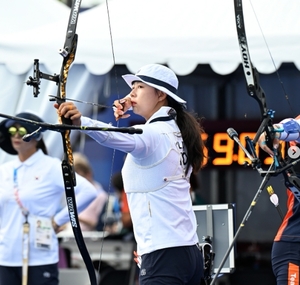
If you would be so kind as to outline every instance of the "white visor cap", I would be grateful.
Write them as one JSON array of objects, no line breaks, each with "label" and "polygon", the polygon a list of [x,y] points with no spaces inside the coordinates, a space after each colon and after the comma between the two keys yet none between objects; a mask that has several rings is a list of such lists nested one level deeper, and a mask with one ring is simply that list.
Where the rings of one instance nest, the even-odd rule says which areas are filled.
[{"label": "white visor cap", "polygon": [[131,87],[134,81],[140,81],[165,93],[176,101],[181,104],[185,104],[187,102],[182,99],[177,95],[176,95],[178,87],[178,80],[176,74],[169,68],[159,64],[148,64],[150,65],[143,66],[135,75],[129,74],[122,76],[126,83]]}]

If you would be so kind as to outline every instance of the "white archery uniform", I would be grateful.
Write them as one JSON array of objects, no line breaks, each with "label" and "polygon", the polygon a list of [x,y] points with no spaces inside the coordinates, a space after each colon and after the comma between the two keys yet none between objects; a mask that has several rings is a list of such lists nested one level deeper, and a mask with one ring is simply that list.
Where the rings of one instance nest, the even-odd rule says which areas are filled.
[{"label": "white archery uniform", "polygon": [[[57,225],[62,225],[69,221],[68,211],[66,207],[61,210],[61,200],[65,190],[61,167],[61,161],[57,159],[44,154],[41,149],[25,161],[21,162],[18,157],[0,166],[0,265],[7,266],[22,266],[22,234],[24,217],[14,195],[14,169],[17,169],[17,179],[19,198],[24,207],[28,209],[29,213],[28,220],[30,224],[29,266],[53,264],[58,262],[58,241],[54,231],[51,227],[51,247],[48,249],[40,249],[35,247],[35,241],[37,232],[35,229],[37,219],[41,218],[51,220],[52,216]],[[77,186],[75,187],[77,206],[79,212],[83,210],[96,196],[96,190],[93,185],[81,176],[76,174]]]},{"label": "white archery uniform", "polygon": [[[171,247],[193,245],[199,241],[196,232],[197,225],[195,215],[192,209],[192,204],[189,192],[189,179],[191,168],[185,176],[186,162],[186,154],[181,135],[175,120],[150,122],[155,119],[168,116],[171,107],[162,107],[144,124],[133,127],[143,129],[143,134],[127,134],[115,132],[102,132],[84,131],[101,145],[120,150],[128,153],[122,171],[125,192],[126,192],[133,225],[134,232],[138,247],[138,254],[142,255],[159,249]],[[84,117],[80,117],[83,126],[111,127],[110,125]]]}]

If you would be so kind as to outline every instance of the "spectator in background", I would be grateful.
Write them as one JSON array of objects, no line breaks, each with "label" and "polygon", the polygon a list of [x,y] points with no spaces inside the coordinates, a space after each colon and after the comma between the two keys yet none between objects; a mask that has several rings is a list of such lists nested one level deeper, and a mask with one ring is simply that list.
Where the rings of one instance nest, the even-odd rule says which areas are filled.
[{"label": "spectator in background", "polygon": [[104,211],[108,196],[101,184],[94,180],[93,171],[89,162],[86,156],[78,152],[73,153],[74,162],[74,166],[76,173],[77,173],[85,178],[93,184],[97,190],[97,196],[90,204],[86,209],[79,214],[79,218],[81,229],[84,231],[96,231],[97,229],[98,222],[102,220],[101,216]]},{"label": "spectator in background", "polygon": [[[21,285],[19,284],[42,285],[48,284],[59,285],[58,273],[59,250],[57,234],[69,219],[67,207],[61,208],[61,198],[65,193],[65,187],[61,167],[61,161],[56,158],[49,156],[41,133],[36,135],[28,142],[22,140],[23,136],[38,130],[37,126],[14,120],[7,119],[0,122],[0,148],[11,155],[15,155],[14,159],[0,165],[0,219],[1,223],[0,232],[0,284]],[[96,196],[96,191],[92,184],[82,177],[76,175],[77,184],[75,188],[77,207],[79,214]],[[41,118],[31,113],[24,112],[18,114],[17,117],[42,122]],[[28,271],[26,265],[28,263]]]}]

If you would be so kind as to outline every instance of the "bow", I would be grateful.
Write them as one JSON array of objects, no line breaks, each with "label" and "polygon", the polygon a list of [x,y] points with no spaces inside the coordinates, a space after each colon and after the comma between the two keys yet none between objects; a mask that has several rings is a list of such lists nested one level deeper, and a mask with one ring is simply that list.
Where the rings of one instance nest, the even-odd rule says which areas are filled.
[{"label": "bow", "polygon": [[[255,146],[260,136],[264,132],[266,132],[266,142],[270,148],[273,148],[272,142],[273,144],[274,135],[273,120],[275,111],[267,109],[266,99],[265,94],[259,82],[259,75],[256,68],[252,65],[246,35],[243,12],[242,0],[234,0],[235,18],[236,27],[238,40],[241,56],[243,69],[247,85],[247,93],[258,102],[262,116],[262,122],[253,140],[247,139],[246,140],[247,145],[250,150],[252,156],[255,157],[253,166],[258,170],[260,174],[264,174],[267,172],[260,170],[260,163],[255,152]],[[280,173],[284,175],[286,181],[291,181],[291,179],[287,173],[291,167],[295,165],[295,161],[288,164],[282,159],[280,152],[275,149],[273,149],[274,153],[274,163],[275,171],[267,171],[274,176]],[[289,183],[290,187],[294,183]]]},{"label": "bow", "polygon": [[[266,99],[265,94],[259,82],[259,75],[256,68],[252,64],[249,51],[246,35],[243,12],[242,0],[234,0],[235,18],[236,27],[238,40],[241,56],[243,69],[247,85],[247,91],[250,97],[254,98],[258,103],[260,108],[262,119],[261,125],[256,133],[255,137],[252,142],[248,141],[248,146],[251,150],[252,155],[256,156],[255,154],[254,148],[258,140],[260,135],[265,131],[268,144],[272,143],[273,137],[273,120],[275,111],[267,109]],[[257,164],[252,166],[257,167],[260,161],[256,160]],[[251,143],[254,147],[251,149]]]},{"label": "bow", "polygon": [[[267,171],[263,171],[261,168],[260,162],[256,154],[255,147],[260,136],[264,131],[266,134],[266,143],[272,150],[274,136],[275,134],[273,126],[273,120],[275,111],[267,108],[265,93],[260,85],[258,71],[253,65],[251,61],[247,40],[243,12],[242,0],[234,0],[235,19],[237,35],[242,62],[243,69],[247,85],[247,91],[250,97],[254,98],[258,103],[261,111],[262,121],[257,132],[253,140],[246,138],[246,143],[251,155],[254,159],[252,161],[252,167],[257,169],[261,175],[265,175]],[[268,170],[268,173],[274,176],[280,173],[285,174],[286,170],[292,167],[291,163],[288,166],[283,160],[280,153],[277,149],[273,149],[274,153],[274,170]]]},{"label": "bow", "polygon": [[[272,144],[274,137],[273,120],[275,111],[267,109],[266,99],[265,94],[259,82],[259,75],[256,69],[251,62],[249,50],[246,35],[243,12],[242,0],[234,0],[235,19],[237,34],[243,69],[247,85],[247,93],[258,102],[262,117],[262,121],[256,134],[253,140],[246,138],[247,149],[239,143],[240,146],[251,160],[251,165],[264,177],[258,190],[239,227],[231,244],[226,252],[216,273],[210,285],[214,285],[217,278],[237,239],[239,232],[243,228],[254,208],[262,191],[266,185],[271,176],[275,176],[281,173],[284,175],[286,182],[288,177],[287,171],[300,161],[300,159],[287,164],[282,160],[279,152],[274,151],[274,160],[267,171],[262,170],[261,167],[260,162],[256,154],[255,146],[260,136],[263,132],[266,132],[266,140],[269,147],[273,148]],[[229,136],[233,139],[236,137],[236,132],[232,129],[228,129]],[[288,179],[290,189],[294,187],[296,183],[292,184],[291,179]]]},{"label": "bow", "polygon": [[[97,285],[97,280],[94,267],[91,259],[85,244],[79,222],[74,189],[76,185],[75,171],[73,165],[73,158],[70,137],[70,129],[63,129],[61,131],[64,153],[64,157],[62,161],[62,171],[65,185],[66,199],[70,220],[76,242],[85,264],[88,271],[91,285]],[[78,37],[76,33],[76,29],[81,1],[82,0],[73,0],[70,13],[64,47],[58,51],[63,57],[63,61],[60,74],[52,76],[41,72],[40,73],[38,59],[34,60],[34,77],[29,77],[27,85],[33,85],[33,93],[34,97],[37,97],[39,93],[40,78],[51,80],[56,82],[58,86],[57,101],[60,104],[65,101],[66,95],[66,85],[70,67],[75,58]],[[65,124],[71,124],[70,120],[61,117],[60,120]]]}]

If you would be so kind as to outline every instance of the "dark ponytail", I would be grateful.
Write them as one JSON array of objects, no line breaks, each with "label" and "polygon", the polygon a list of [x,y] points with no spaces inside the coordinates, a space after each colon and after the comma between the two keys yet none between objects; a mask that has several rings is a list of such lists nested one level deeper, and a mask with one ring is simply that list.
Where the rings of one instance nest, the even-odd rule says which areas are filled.
[{"label": "dark ponytail", "polygon": [[187,170],[188,172],[189,166],[192,166],[194,173],[198,172],[202,167],[204,163],[205,153],[204,154],[205,145],[202,139],[201,134],[205,132],[201,126],[200,121],[196,113],[192,113],[187,111],[182,104],[180,104],[174,100],[168,95],[168,100],[169,106],[176,110],[177,116],[176,122],[181,132],[182,137],[187,150],[188,159]]}]

